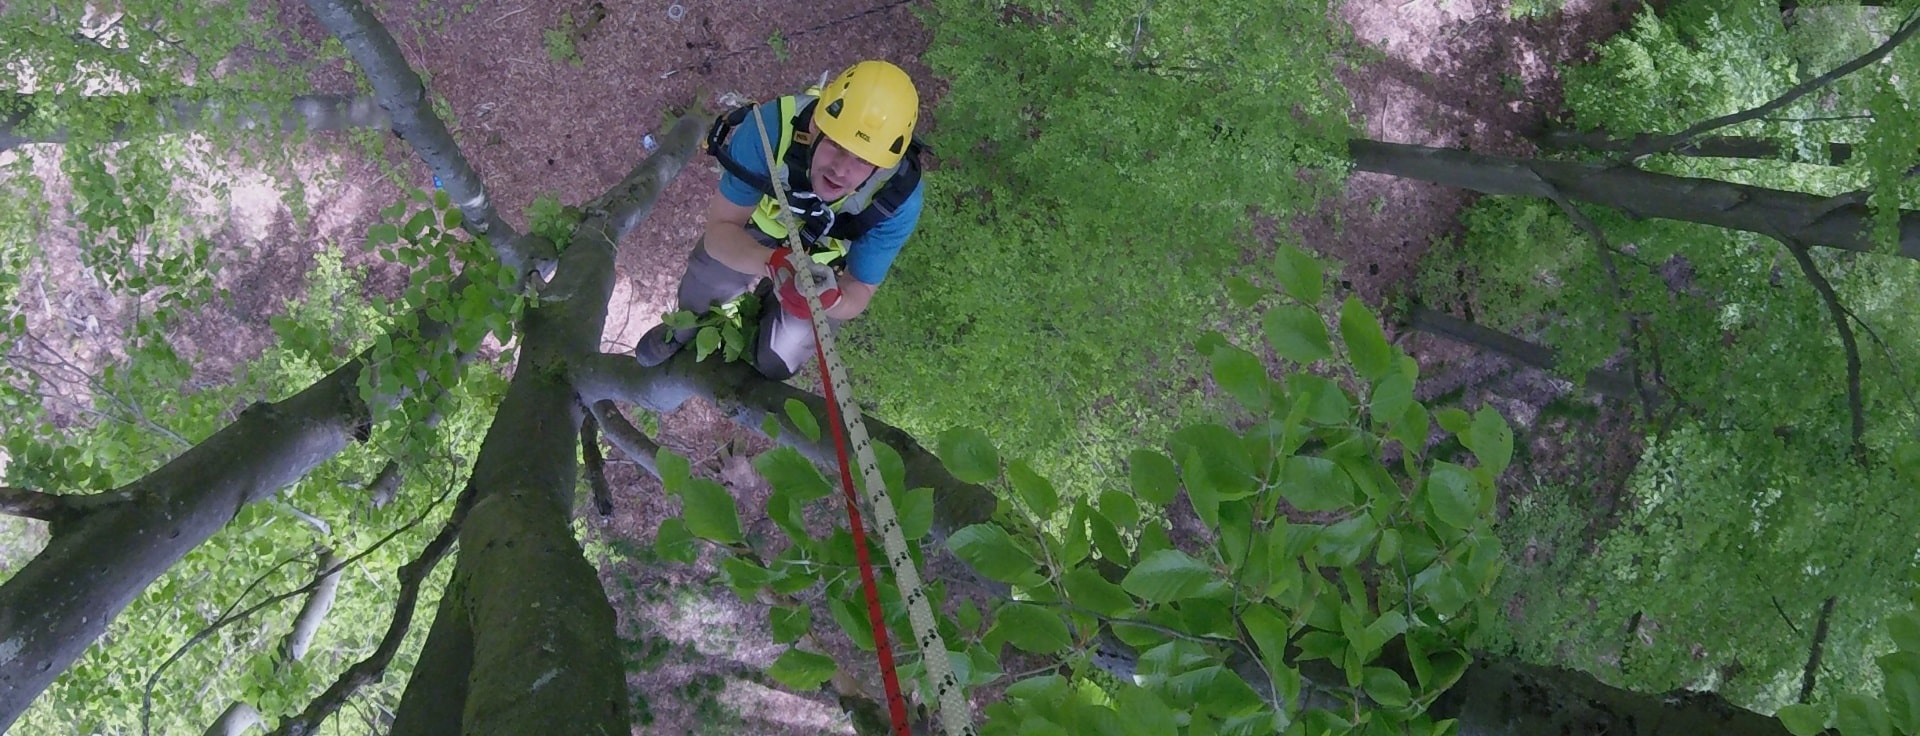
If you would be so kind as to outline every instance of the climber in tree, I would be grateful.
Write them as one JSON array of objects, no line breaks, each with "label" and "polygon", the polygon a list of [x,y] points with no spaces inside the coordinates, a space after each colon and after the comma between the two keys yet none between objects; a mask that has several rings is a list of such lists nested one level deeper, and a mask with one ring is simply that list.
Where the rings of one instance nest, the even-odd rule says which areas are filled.
[{"label": "climber in tree", "polygon": [[[677,294],[679,308],[702,314],[757,287],[763,306],[751,358],[758,372],[779,381],[794,375],[813,354],[813,335],[804,298],[798,292],[785,242],[787,230],[776,218],[780,207],[769,180],[766,142],[776,151],[773,172],[784,184],[815,281],[824,280],[820,299],[831,329],[863,312],[885,277],[896,254],[915,229],[922,204],[920,144],[912,139],[919,103],[915,86],[903,70],[889,62],[869,60],[851,66],[825,86],[765,103],[743,106],[716,118],[705,147],[725,168],[707,211],[705,230],[689,257]],[[694,338],[697,328],[675,330],[664,322],[642,336],[634,352],[643,366],[664,363]],[[771,309],[767,294],[777,292],[780,310]]]}]

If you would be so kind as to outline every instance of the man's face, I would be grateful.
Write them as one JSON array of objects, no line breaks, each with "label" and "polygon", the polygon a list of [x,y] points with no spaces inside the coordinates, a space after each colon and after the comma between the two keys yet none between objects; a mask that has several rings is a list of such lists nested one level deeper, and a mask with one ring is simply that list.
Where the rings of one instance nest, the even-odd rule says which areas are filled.
[{"label": "man's face", "polygon": [[823,200],[831,201],[844,196],[855,189],[877,170],[875,166],[861,159],[823,135],[817,135],[809,171],[813,191]]}]

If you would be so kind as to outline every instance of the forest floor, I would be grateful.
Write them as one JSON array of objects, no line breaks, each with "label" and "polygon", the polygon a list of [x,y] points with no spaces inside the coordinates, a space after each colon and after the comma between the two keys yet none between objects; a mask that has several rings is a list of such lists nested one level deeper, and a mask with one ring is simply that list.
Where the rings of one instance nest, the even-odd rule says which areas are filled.
[{"label": "forest floor", "polygon": [[[863,57],[896,60],[919,80],[933,79],[918,59],[930,37],[908,3],[890,0],[737,3],[655,0],[478,0],[466,3],[371,3],[452,113],[449,123],[505,218],[523,228],[527,206],[541,193],[580,203],[621,178],[645,153],[643,138],[660,133],[669,110],[728,93],[758,100],[792,92]],[[1569,0],[1560,11],[1535,19],[1508,18],[1506,0],[1344,0],[1336,14],[1385,60],[1342,73],[1365,134],[1376,139],[1522,155],[1533,151],[1525,137],[1556,112],[1560,99],[1557,66],[1586,57],[1588,44],[1617,32],[1641,6],[1636,2]],[[635,733],[852,733],[829,699],[799,697],[760,686],[750,674],[777,657],[764,612],[722,587],[706,587],[711,559],[697,569],[656,563],[648,553],[657,524],[671,511],[657,484],[628,464],[612,465],[616,514],[586,519],[632,662],[630,684],[647,702],[652,722]],[[237,299],[205,314],[179,336],[181,350],[197,357],[202,380],[218,381],[273,340],[266,316],[301,290],[316,248],[339,247],[376,274],[372,290],[392,296],[404,285],[405,274],[357,248],[380,208],[402,194],[357,148],[320,141],[293,173],[304,181],[314,220],[296,225],[271,181],[289,172],[255,172],[230,205],[218,245],[248,254],[221,277]],[[1291,224],[1309,247],[1347,263],[1346,278],[1371,304],[1410,282],[1426,250],[1458,235],[1457,214],[1472,198],[1462,190],[1356,173],[1342,197]],[[698,156],[663,194],[645,223],[622,244],[603,349],[623,352],[671,306],[677,282],[719,171],[711,160]],[[765,445],[698,400],[661,419],[661,440],[734,489],[751,524],[767,490],[744,461]],[[1460,384],[1468,407],[1490,401],[1523,428],[1531,424],[1547,382],[1451,344],[1409,334],[1399,343],[1422,361],[1423,373]],[[1615,417],[1595,427],[1539,426],[1523,434],[1542,443],[1533,455],[1581,475],[1620,479],[1638,451]],[[119,312],[84,299],[62,306],[76,347]],[[281,0],[288,32],[316,42],[326,35],[298,0]],[[397,146],[388,161],[427,187],[426,169]],[[312,80],[320,92],[345,92],[355,87],[337,68]],[[942,92],[937,82],[922,81],[926,120]],[[837,657],[873,670],[872,656],[851,648]],[[107,359],[104,348],[76,355],[83,366]],[[72,314],[97,311],[94,328]],[[1559,443],[1555,436],[1586,436],[1585,442]]]}]

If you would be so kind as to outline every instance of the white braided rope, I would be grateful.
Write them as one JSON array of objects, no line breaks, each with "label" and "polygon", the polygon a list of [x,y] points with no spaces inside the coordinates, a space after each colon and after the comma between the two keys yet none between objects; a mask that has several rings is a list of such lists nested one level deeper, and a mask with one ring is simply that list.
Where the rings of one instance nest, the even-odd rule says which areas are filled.
[{"label": "white braided rope", "polygon": [[869,506],[898,589],[909,610],[909,619],[926,669],[935,687],[943,729],[950,736],[976,736],[969,706],[954,675],[944,641],[938,629],[916,566],[911,558],[893,506],[878,467],[859,407],[853,400],[844,364],[840,359],[818,295],[819,288],[808,266],[811,260],[799,242],[798,228],[777,171],[774,151],[764,125],[757,126],[770,172],[768,177],[780,207],[779,218],[787,227],[787,243],[798,289],[808,303],[812,325],[822,353],[822,371],[830,383],[864,482]]}]

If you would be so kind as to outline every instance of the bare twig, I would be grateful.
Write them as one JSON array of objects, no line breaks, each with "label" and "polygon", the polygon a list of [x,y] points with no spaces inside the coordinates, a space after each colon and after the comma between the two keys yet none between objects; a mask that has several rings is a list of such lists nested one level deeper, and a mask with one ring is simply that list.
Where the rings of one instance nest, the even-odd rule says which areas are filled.
[{"label": "bare twig", "polygon": [[408,631],[422,584],[453,545],[474,496],[474,486],[468,485],[440,532],[422,549],[416,558],[402,566],[398,572],[401,587],[393,618],[386,633],[374,652],[349,668],[325,691],[296,716],[282,723],[272,732],[273,736],[302,736],[316,732],[321,724],[347,702],[359,688],[380,681]]},{"label": "bare twig", "polygon": [[[143,735],[151,734],[150,725],[152,690],[159,677],[176,661],[190,649],[230,624],[243,620],[266,608],[291,598],[311,592],[322,585],[327,575],[335,573],[371,554],[399,535],[422,523],[451,491],[451,486],[417,516],[376,541],[367,548],[323,571],[312,581],[298,588],[272,596],[238,613],[223,615],[205,628],[193,635],[156,668],[144,684],[141,717]],[[234,604],[245,597],[245,592]]]},{"label": "bare twig", "polygon": [[1828,634],[1830,621],[1837,599],[1833,596],[1829,596],[1824,603],[1814,635],[1808,660],[1804,670],[1798,702],[1805,703],[1809,700],[1815,685],[1817,673],[1823,654],[1824,642]]},{"label": "bare twig", "polygon": [[603,517],[610,516],[613,511],[612,493],[606,478],[604,459],[600,450],[597,425],[593,411],[583,412],[581,430],[581,444],[584,466],[596,512]]},{"label": "bare twig", "polygon": [[1772,602],[1776,610],[1790,629],[1796,636],[1801,635],[1797,626],[1784,610],[1777,596],[1772,598]]},{"label": "bare twig", "polygon": [[1623,156],[1619,163],[1636,161],[1650,155],[1668,151],[1706,132],[1765,117],[1791,104],[1795,101],[1846,76],[1881,60],[1920,29],[1920,12],[1909,16],[1887,41],[1866,53],[1820,76],[1797,85],[1778,97],[1754,108],[1700,122],[1678,133],[1648,141]]},{"label": "bare twig", "polygon": [[1864,441],[1865,421],[1861,380],[1862,364],[1856,338],[1846,310],[1830,282],[1822,275],[1806,247],[1788,238],[1780,238],[1782,242],[1793,256],[1803,273],[1810,281],[1823,300],[1839,333],[1845,353],[1848,400],[1851,417],[1851,450],[1854,462],[1864,468],[1868,463],[1867,450]]},{"label": "bare twig", "polygon": [[1627,307],[1626,295],[1617,266],[1612,257],[1613,249],[1602,230],[1564,195],[1540,176],[1540,183],[1548,188],[1549,196],[1564,213],[1593,240],[1601,263],[1608,277],[1615,301],[1626,311],[1628,344],[1627,367],[1635,395],[1639,398],[1647,421],[1654,422],[1656,414],[1650,393],[1643,384],[1639,363],[1640,344],[1642,339],[1642,325],[1639,318]]}]

